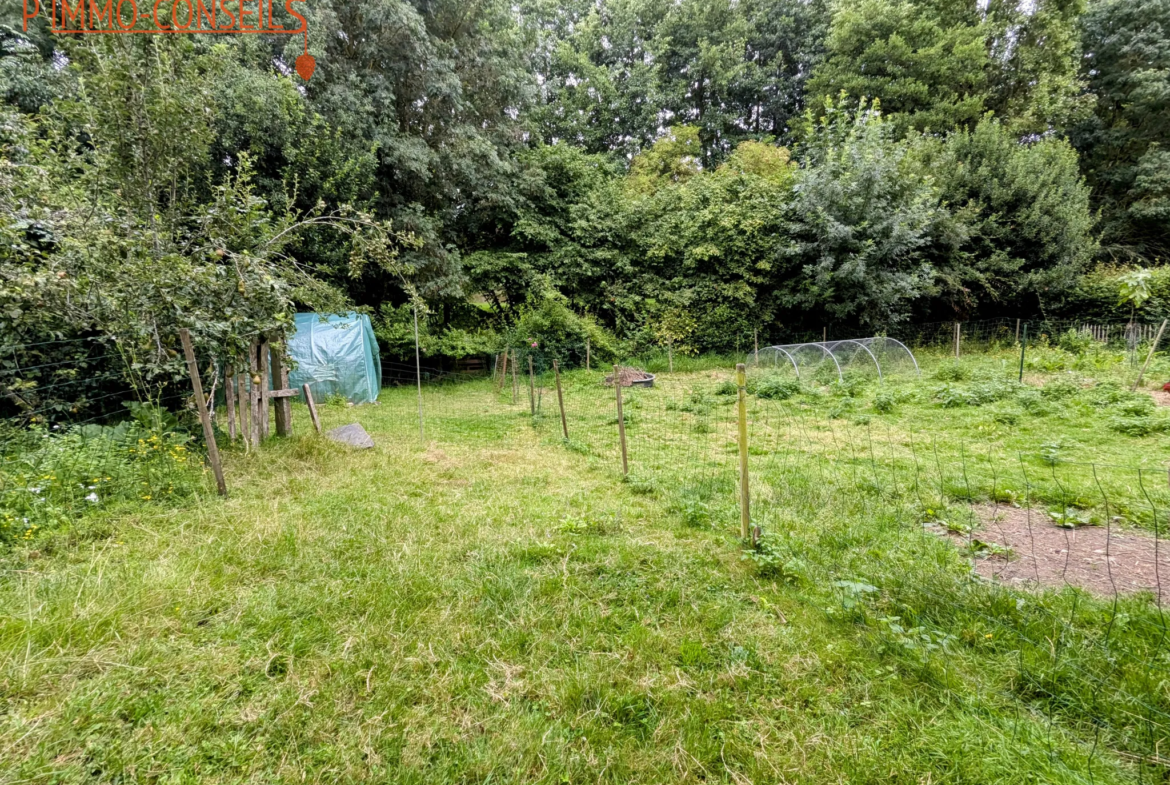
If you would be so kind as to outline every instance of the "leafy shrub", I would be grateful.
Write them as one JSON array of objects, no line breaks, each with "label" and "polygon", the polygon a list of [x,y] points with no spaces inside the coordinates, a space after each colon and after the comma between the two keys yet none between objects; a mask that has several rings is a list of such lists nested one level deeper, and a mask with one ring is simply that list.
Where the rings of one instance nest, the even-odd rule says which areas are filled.
[{"label": "leafy shrub", "polygon": [[973,384],[969,393],[975,405],[983,405],[1006,399],[1015,392],[1015,385],[1001,380],[995,380]]},{"label": "leafy shrub", "polygon": [[1106,381],[1097,384],[1086,393],[1086,399],[1093,404],[1102,405],[1109,405],[1119,403],[1134,394],[1123,388],[1118,382]]},{"label": "leafy shrub", "polygon": [[963,381],[969,378],[969,372],[958,361],[954,360],[942,362],[935,372],[934,376],[937,380],[949,382],[956,382]]},{"label": "leafy shrub", "polygon": [[860,376],[847,374],[842,378],[834,382],[830,385],[834,394],[844,397],[855,398],[859,396],[872,381]]},{"label": "leafy shrub", "polygon": [[1014,390],[1012,385],[999,381],[988,381],[974,384],[966,388],[948,384],[938,389],[935,394],[935,400],[944,408],[957,408],[967,406],[979,406],[1005,399],[1011,395]]},{"label": "leafy shrub", "polygon": [[1026,367],[1031,370],[1036,370],[1046,372],[1058,372],[1072,369],[1077,366],[1078,357],[1059,348],[1039,345],[1033,347],[1029,347],[1026,354]]},{"label": "leafy shrub", "polygon": [[781,539],[771,534],[764,534],[752,549],[742,557],[744,561],[751,562],[757,575],[762,578],[772,580],[780,580],[790,583],[797,583],[802,580],[807,570],[807,566],[801,560],[790,555]]},{"label": "leafy shrub", "polygon": [[897,402],[895,396],[888,391],[883,390],[876,395],[873,401],[872,406],[875,411],[885,414],[891,413],[895,410]]},{"label": "leafy shrub", "polygon": [[1150,397],[1138,394],[1131,394],[1115,402],[1112,408],[1122,415],[1140,417],[1153,415],[1156,409],[1154,402]]},{"label": "leafy shrub", "polygon": [[91,511],[99,510],[121,501],[152,502],[189,495],[202,486],[202,472],[198,460],[191,451],[191,436],[172,429],[176,421],[175,415],[155,407],[135,405],[132,419],[112,426],[86,425],[64,431],[34,431],[36,438],[9,444],[0,464],[0,543],[33,539],[37,534],[59,527]]},{"label": "leafy shrub", "polygon": [[521,347],[520,367],[526,367],[525,353],[531,355],[537,367],[543,369],[551,368],[553,359],[558,360],[562,368],[585,364],[587,339],[590,345],[593,362],[598,363],[610,361],[618,354],[616,339],[589,318],[574,313],[563,296],[549,288],[533,295],[513,329],[504,337],[509,346]]},{"label": "leafy shrub", "polygon": [[680,512],[684,522],[689,527],[702,529],[711,528],[713,524],[712,512],[709,503],[699,498],[688,496],[683,499],[680,504]]},{"label": "leafy shrub", "polygon": [[693,390],[690,395],[687,401],[677,407],[680,410],[702,416],[710,415],[714,403],[708,394],[700,390]]},{"label": "leafy shrub", "polygon": [[963,389],[948,384],[938,389],[935,394],[935,400],[944,408],[958,408],[967,406],[976,405],[973,398],[969,392]]},{"label": "leafy shrub", "polygon": [[1025,411],[1034,416],[1046,416],[1052,412],[1051,408],[1044,400],[1039,390],[1031,388],[1024,388],[1015,395],[1017,401]]},{"label": "leafy shrub", "polygon": [[715,394],[721,396],[733,396],[738,394],[738,386],[735,380],[730,379],[722,382],[720,384],[715,390]]},{"label": "leafy shrub", "polygon": [[1163,418],[1154,416],[1150,414],[1125,414],[1115,415],[1108,418],[1108,425],[1114,431],[1130,436],[1141,437],[1156,433],[1164,432],[1170,429],[1170,422]]},{"label": "leafy shrub", "polygon": [[801,385],[798,379],[773,374],[764,377],[758,381],[755,387],[755,393],[757,397],[776,400],[786,400],[801,392]]},{"label": "leafy shrub", "polygon": [[1078,356],[1086,354],[1092,347],[1094,343],[1092,336],[1085,332],[1078,331],[1074,328],[1071,328],[1058,338],[1058,344],[1059,348],[1065,351]]},{"label": "leafy shrub", "polygon": [[828,415],[831,419],[842,419],[849,413],[853,412],[857,406],[852,398],[846,398],[835,403],[829,410]]},{"label": "leafy shrub", "polygon": [[1041,390],[1041,395],[1045,398],[1056,401],[1067,399],[1081,392],[1083,388],[1075,381],[1066,377],[1061,377],[1048,382]]}]

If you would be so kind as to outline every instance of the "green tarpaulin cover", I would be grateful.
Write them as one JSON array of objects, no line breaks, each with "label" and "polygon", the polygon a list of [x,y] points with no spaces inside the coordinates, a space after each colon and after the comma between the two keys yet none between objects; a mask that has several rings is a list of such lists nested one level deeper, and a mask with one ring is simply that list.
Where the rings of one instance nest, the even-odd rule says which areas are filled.
[{"label": "green tarpaulin cover", "polygon": [[290,339],[288,349],[296,367],[290,372],[290,387],[297,389],[309,382],[315,399],[322,400],[331,395],[340,394],[356,404],[376,401],[381,387],[381,365],[379,351],[369,316],[352,313],[324,317],[315,313],[297,313],[295,317],[296,334]]}]

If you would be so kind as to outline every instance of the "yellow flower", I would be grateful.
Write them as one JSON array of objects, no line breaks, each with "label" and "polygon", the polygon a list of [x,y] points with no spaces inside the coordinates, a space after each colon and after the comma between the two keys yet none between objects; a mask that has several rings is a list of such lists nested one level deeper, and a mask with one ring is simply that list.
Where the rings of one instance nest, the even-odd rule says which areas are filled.
[{"label": "yellow flower", "polygon": [[150,500],[151,498],[151,496],[149,495],[145,495],[141,497],[144,500]]}]

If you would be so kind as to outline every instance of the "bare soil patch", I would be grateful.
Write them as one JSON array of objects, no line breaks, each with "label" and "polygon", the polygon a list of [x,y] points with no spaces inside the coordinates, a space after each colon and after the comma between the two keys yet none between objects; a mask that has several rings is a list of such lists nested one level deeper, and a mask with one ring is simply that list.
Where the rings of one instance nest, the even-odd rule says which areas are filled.
[{"label": "bare soil patch", "polygon": [[1170,392],[1159,389],[1157,390],[1149,390],[1148,392],[1154,400],[1157,406],[1170,406]]},{"label": "bare soil patch", "polygon": [[971,537],[1004,549],[1010,549],[1008,553],[976,558],[975,568],[979,575],[1013,585],[1054,587],[1075,586],[1103,596],[1148,591],[1170,600],[1170,543],[1146,533],[1103,526],[1088,526],[1071,529],[1059,528],[1044,512],[986,504],[976,506],[975,511],[983,525]]}]

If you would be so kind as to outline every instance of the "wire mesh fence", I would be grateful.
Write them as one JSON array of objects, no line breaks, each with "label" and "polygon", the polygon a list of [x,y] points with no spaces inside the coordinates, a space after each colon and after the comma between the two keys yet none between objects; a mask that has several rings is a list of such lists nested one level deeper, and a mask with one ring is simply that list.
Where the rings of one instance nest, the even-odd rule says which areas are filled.
[{"label": "wire mesh fence", "polygon": [[[818,372],[827,362],[760,362],[748,372],[743,398],[748,441],[738,438],[740,388],[731,365],[690,368],[631,382],[580,345],[552,356],[531,345],[497,355],[484,373],[451,372],[410,363],[384,362],[381,406],[393,409],[387,438],[433,445],[501,444],[518,436],[583,456],[586,468],[623,477],[630,492],[661,498],[689,527],[732,529],[742,510],[740,458],[747,451],[751,496],[750,517],[763,539],[744,550],[763,579],[798,584],[821,600],[832,622],[847,624],[951,700],[1014,713],[1012,723],[992,729],[1018,741],[1021,755],[1041,756],[1063,775],[1086,781],[1154,781],[1165,777],[1170,724],[1164,603],[1170,587],[1170,554],[1163,543],[1170,515],[1170,479],[1160,455],[1138,464],[1080,460],[1043,447],[1016,451],[991,438],[981,442],[922,425],[889,422],[849,412],[843,382],[868,376],[868,370]],[[28,507],[45,466],[72,466],[59,508],[81,508],[102,491],[98,480],[121,472],[121,457],[94,464],[79,441],[32,454],[20,486],[5,485],[9,509],[18,490]],[[959,348],[1017,344],[1012,321],[924,328],[899,343],[948,355],[958,334]],[[1145,327],[1118,334],[1109,326],[1087,325],[1076,333],[1117,349],[1153,338]],[[811,408],[797,399],[807,385],[833,385],[841,393],[842,417]],[[174,484],[173,475],[152,465],[137,477],[144,498]],[[75,425],[112,415],[69,412]],[[1028,336],[1061,335],[1062,324],[1049,324]],[[36,384],[64,384],[74,378],[41,376]],[[181,409],[189,392],[165,401]],[[10,370],[1,383],[25,377]]]},{"label": "wire mesh fence", "polygon": [[[1158,455],[1142,466],[1075,460],[1045,449],[1009,450],[990,439],[983,444],[939,432],[857,418],[828,418],[797,403],[778,372],[762,364],[750,372],[745,399],[752,519],[764,538],[744,551],[770,580],[794,582],[823,597],[828,615],[916,666],[915,674],[951,700],[1013,714],[1015,720],[994,732],[1012,735],[1022,755],[1040,756],[1059,778],[1087,781],[1151,781],[1163,777],[1169,761],[1162,752],[1170,736],[1165,603],[1170,584],[1170,555],[1163,541],[1170,514],[1170,479]],[[593,468],[621,476],[632,493],[661,497],[689,526],[733,529],[741,509],[738,424],[739,390],[732,367],[655,375],[650,386],[614,386],[614,366],[566,367],[521,350],[497,361],[489,377],[450,377],[422,385],[428,444],[497,438],[501,427],[585,457]],[[382,404],[402,406],[407,419],[406,396]]]}]

